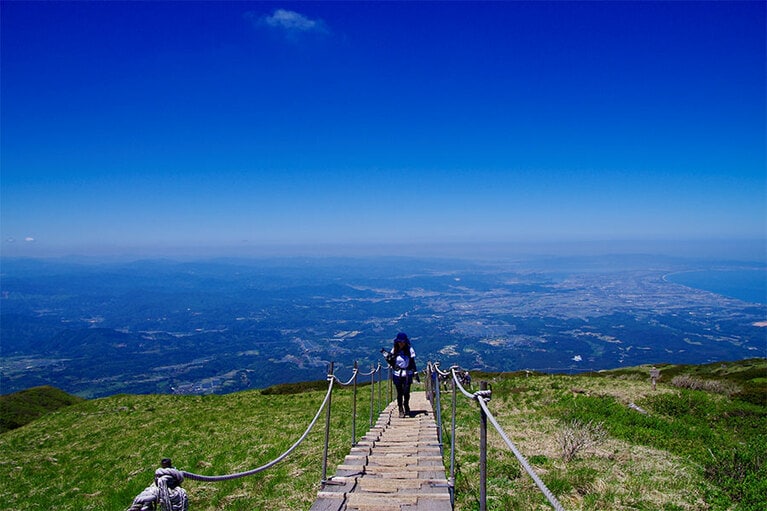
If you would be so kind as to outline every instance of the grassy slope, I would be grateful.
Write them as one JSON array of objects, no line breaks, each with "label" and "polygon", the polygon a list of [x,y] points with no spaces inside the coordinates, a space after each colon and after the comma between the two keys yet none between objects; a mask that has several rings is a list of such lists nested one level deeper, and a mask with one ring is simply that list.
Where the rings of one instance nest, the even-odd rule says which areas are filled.
[{"label": "grassy slope", "polygon": [[[677,388],[669,385],[672,376],[689,372],[699,378],[724,378],[740,383],[746,398],[764,392],[767,361],[761,359],[721,365],[662,367],[662,382],[654,392],[648,378],[649,366],[589,375],[567,376],[479,375],[491,383],[494,394],[489,407],[507,433],[534,466],[544,481],[567,509],[609,510],[632,509],[657,510],[762,510],[767,495],[767,407],[720,395]],[[521,474],[518,465],[497,434],[489,432],[489,509],[550,509],[529,478]],[[457,509],[476,509],[478,458],[475,447],[479,421],[476,406],[459,397],[456,443],[458,447]],[[583,452],[568,464],[562,461],[558,436],[564,423],[573,419],[602,423],[608,434],[607,442]],[[628,403],[635,403],[650,413],[643,415],[629,408]]]},{"label": "grassy slope", "polygon": [[[601,510],[632,509],[697,510],[752,509],[767,496],[767,466],[764,462],[767,415],[765,407],[714,394],[670,387],[668,376],[676,369],[666,366],[657,392],[650,389],[645,368],[594,375],[567,376],[481,375],[493,384],[492,413],[567,509]],[[288,394],[244,392],[220,396],[121,395],[83,402],[51,413],[26,426],[0,435],[0,507],[17,510],[124,510],[149,481],[161,457],[171,456],[178,468],[204,474],[228,473],[258,467],[285,451],[303,432],[325,396],[325,390],[313,390]],[[286,460],[266,472],[243,479],[219,483],[185,482],[193,510],[211,510],[309,509],[321,479],[324,413],[305,442]],[[550,509],[497,434],[489,432],[489,509]],[[476,510],[478,405],[458,396],[456,510]],[[561,459],[557,439],[563,421],[574,418],[603,422],[609,439],[566,463]],[[352,390],[338,387],[333,394],[329,476],[350,450]],[[357,437],[369,428],[370,386],[359,388]],[[751,362],[749,379],[731,366],[729,371],[747,387],[766,379],[767,362]],[[443,394],[444,418],[450,420],[450,393]],[[630,401],[651,412],[647,417],[627,408]],[[708,371],[696,368],[698,377],[713,376],[719,364]]]},{"label": "grassy slope", "polygon": [[56,410],[82,401],[82,399],[50,386],[40,386],[12,394],[0,396],[0,433],[20,427],[33,421],[46,414]]}]

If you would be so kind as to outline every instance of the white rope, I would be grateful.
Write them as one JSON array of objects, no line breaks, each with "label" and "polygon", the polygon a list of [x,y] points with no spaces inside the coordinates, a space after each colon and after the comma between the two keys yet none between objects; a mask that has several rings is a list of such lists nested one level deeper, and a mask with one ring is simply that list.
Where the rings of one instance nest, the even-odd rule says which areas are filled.
[{"label": "white rope", "polygon": [[455,383],[457,387],[465,397],[472,400],[476,400],[480,396],[488,395],[488,391],[478,391],[473,394],[468,392],[461,384],[457,376],[457,366],[453,366],[451,369],[452,376]]},{"label": "white rope", "polygon": [[361,373],[358,375],[363,376],[370,376],[374,374],[375,374],[381,370],[381,366],[380,362],[379,362],[377,367],[369,372],[365,373]]},{"label": "white rope", "polygon": [[338,383],[343,386],[347,386],[351,384],[354,380],[358,373],[358,369],[356,368],[355,368],[351,377],[346,383],[342,382],[334,375],[332,375],[332,378]]},{"label": "white rope", "polygon": [[195,474],[184,471],[181,472],[185,477],[189,479],[207,482],[219,482],[253,475],[269,468],[275,465],[287,457],[307,436],[315,424],[328,401],[331,395],[334,379],[331,375],[328,376],[329,386],[328,391],[322,404],[313,419],[304,433],[290,448],[277,458],[262,466],[248,471],[225,475],[213,476],[208,476]]},{"label": "white rope", "polygon": [[[441,363],[437,362],[432,365],[437,373],[442,376],[446,376],[450,374],[450,370],[442,372],[439,367]],[[451,369],[457,368],[457,366],[453,366],[449,369],[453,370]]]}]

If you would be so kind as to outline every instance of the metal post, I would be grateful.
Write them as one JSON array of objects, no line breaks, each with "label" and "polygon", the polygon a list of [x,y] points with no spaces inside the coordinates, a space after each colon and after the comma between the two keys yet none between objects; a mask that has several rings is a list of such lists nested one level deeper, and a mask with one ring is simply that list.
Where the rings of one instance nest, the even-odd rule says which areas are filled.
[{"label": "metal post", "polygon": [[390,404],[393,400],[393,385],[392,370],[391,366],[388,366],[388,380],[389,398],[389,402]]},{"label": "metal post", "polygon": [[452,378],[452,414],[451,437],[450,471],[450,478],[451,500],[454,501],[455,479],[455,462],[456,440],[456,414],[457,388],[454,377]]},{"label": "metal post", "polygon": [[378,377],[378,412],[379,416],[382,410],[382,402],[381,404],[382,398],[382,371],[379,364]]},{"label": "metal post", "polygon": [[371,366],[371,387],[370,410],[370,423],[369,425],[371,429],[373,425],[374,407],[374,393],[375,387],[374,383],[375,373],[375,366]]},{"label": "metal post", "polygon": [[434,389],[435,379],[437,378],[437,374],[434,368],[431,367],[429,375],[429,385],[427,394],[427,398],[431,403],[434,409]]},{"label": "metal post", "polygon": [[435,403],[435,407],[437,427],[437,432],[438,440],[440,448],[440,455],[443,456],[443,441],[442,426],[441,403],[441,389],[438,383],[435,396],[436,398]]},{"label": "metal post", "polygon": [[355,359],[354,366],[353,393],[352,414],[352,439],[351,446],[356,446],[356,422],[357,392],[357,381],[358,367],[358,363]]},{"label": "metal post", "polygon": [[[321,480],[323,487],[327,481],[327,464],[330,428],[331,406],[332,392],[329,393],[326,412],[325,433],[324,451],[323,460],[322,478]],[[331,361],[329,368],[328,376],[332,377],[334,369],[334,363]],[[333,383],[329,377],[329,386]]]},{"label": "metal post", "polygon": [[[486,508],[487,495],[486,491],[487,473],[487,416],[483,408],[480,406],[481,417],[480,426],[480,457],[479,461],[480,465],[480,511],[486,511],[487,507]],[[480,390],[487,390],[487,381],[480,381]],[[477,399],[482,399],[484,398],[478,395]]]}]

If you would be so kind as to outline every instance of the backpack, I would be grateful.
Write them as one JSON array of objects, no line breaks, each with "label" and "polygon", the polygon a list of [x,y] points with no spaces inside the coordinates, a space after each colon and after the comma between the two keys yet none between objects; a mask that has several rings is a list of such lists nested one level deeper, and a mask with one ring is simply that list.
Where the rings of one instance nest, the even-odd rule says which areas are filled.
[{"label": "backpack", "polygon": [[406,347],[407,355],[409,358],[409,364],[407,368],[407,371],[412,371],[413,373],[417,373],[416,363],[415,361],[415,357],[411,356],[411,348],[410,343],[407,343]]}]

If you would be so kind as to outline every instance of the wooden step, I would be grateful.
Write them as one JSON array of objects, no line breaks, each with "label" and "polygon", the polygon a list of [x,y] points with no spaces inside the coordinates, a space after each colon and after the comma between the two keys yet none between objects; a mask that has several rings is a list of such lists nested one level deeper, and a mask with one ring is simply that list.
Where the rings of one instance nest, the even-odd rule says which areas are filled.
[{"label": "wooden step", "polygon": [[452,511],[449,487],[446,479],[436,426],[430,405],[424,393],[411,393],[411,409],[414,413],[412,417],[401,418],[396,415],[396,403],[390,403],[381,414],[376,424],[352,449],[342,464],[337,467],[336,473],[320,491],[310,511]]}]

